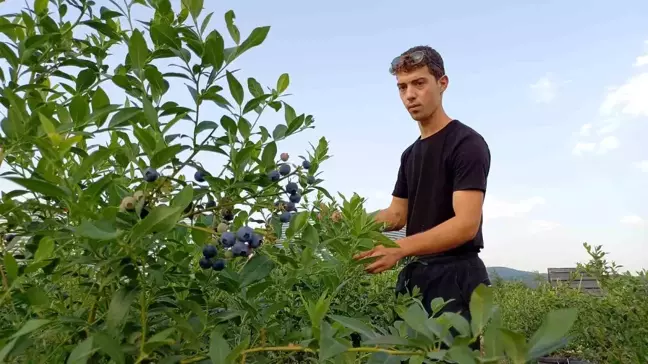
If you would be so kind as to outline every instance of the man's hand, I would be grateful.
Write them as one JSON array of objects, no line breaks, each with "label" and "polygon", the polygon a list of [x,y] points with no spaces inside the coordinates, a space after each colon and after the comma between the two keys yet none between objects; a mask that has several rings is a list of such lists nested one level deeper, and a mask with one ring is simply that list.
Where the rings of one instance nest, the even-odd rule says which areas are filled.
[{"label": "man's hand", "polygon": [[372,264],[368,265],[365,269],[368,273],[377,274],[389,269],[396,265],[397,262],[404,257],[404,251],[400,248],[387,248],[381,245],[380,245],[368,251],[355,255],[353,259],[358,260],[370,257],[379,257]]}]

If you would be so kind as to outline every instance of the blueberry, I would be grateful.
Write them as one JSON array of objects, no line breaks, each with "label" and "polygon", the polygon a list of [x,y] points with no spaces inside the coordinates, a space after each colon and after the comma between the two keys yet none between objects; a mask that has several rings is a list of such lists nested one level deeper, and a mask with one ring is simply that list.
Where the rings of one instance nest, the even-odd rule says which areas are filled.
[{"label": "blueberry", "polygon": [[290,201],[294,203],[299,203],[301,199],[301,196],[298,191],[297,193],[291,194],[289,198]]},{"label": "blueberry", "polygon": [[222,212],[222,216],[225,221],[232,221],[234,218],[234,216],[232,212],[228,210],[226,210]]},{"label": "blueberry", "polygon": [[311,163],[309,161],[305,160],[302,163],[303,168],[307,170],[311,167]]},{"label": "blueberry", "polygon": [[10,242],[14,239],[16,235],[14,234],[6,234],[5,236],[5,240],[6,242]]},{"label": "blueberry", "polygon": [[286,192],[292,195],[293,194],[295,194],[298,190],[299,187],[298,187],[297,183],[293,182],[290,182],[286,184]]},{"label": "blueberry", "polygon": [[280,157],[282,161],[287,162],[289,158],[289,154],[284,152],[285,153],[281,153]]},{"label": "blueberry", "polygon": [[213,270],[220,271],[224,269],[226,264],[224,260],[220,259],[218,259],[213,262],[212,267]]},{"label": "blueberry", "polygon": [[236,241],[232,248],[232,252],[234,256],[247,256],[248,254],[248,246],[242,241]]},{"label": "blueberry", "polygon": [[285,210],[288,211],[295,211],[296,209],[295,203],[293,202],[288,202],[286,205]]},{"label": "blueberry", "polygon": [[206,180],[204,179],[205,173],[203,171],[197,170],[194,175],[194,179],[198,182],[203,182]]},{"label": "blueberry", "polygon": [[257,233],[253,234],[251,239],[249,243],[249,246],[254,249],[258,248],[261,245],[262,241],[262,236],[259,234],[255,234]]},{"label": "blueberry", "polygon": [[281,178],[280,173],[276,170],[274,170],[270,172],[269,171],[268,176],[272,182],[277,182]]},{"label": "blueberry", "polygon": [[215,246],[211,245],[205,245],[203,249],[203,255],[207,258],[211,258],[217,255],[217,250]]},{"label": "blueberry", "polygon": [[153,182],[157,180],[159,176],[159,173],[153,168],[149,167],[145,169],[144,174],[144,178],[146,182]]},{"label": "blueberry", "polygon": [[231,247],[235,244],[236,238],[233,232],[224,232],[221,237],[221,242],[224,247]]},{"label": "blueberry", "polygon": [[236,238],[241,241],[246,242],[250,242],[254,233],[253,229],[249,227],[245,226],[240,228],[239,229],[236,234]]},{"label": "blueberry", "polygon": [[307,183],[313,185],[311,184],[315,184],[316,180],[314,176],[310,175],[307,178]]},{"label": "blueberry", "polygon": [[290,212],[286,211],[280,215],[280,221],[283,223],[287,223],[291,220],[291,216]]},{"label": "blueberry", "polygon": [[199,263],[200,267],[204,269],[208,269],[212,267],[212,265],[209,259],[205,257],[204,257],[200,259]]},{"label": "blueberry", "polygon": [[216,206],[216,202],[213,200],[209,200],[206,204],[206,208],[214,208]]},{"label": "blueberry", "polygon": [[279,169],[279,173],[284,176],[288,175],[290,173],[291,169],[290,165],[286,164],[282,164]]}]

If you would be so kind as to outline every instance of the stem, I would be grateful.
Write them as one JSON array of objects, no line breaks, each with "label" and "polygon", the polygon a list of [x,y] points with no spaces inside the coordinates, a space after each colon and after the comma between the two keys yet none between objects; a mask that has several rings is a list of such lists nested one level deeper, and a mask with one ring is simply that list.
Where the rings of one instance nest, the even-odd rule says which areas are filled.
[{"label": "stem", "polygon": [[195,229],[203,231],[211,234],[215,234],[217,233],[215,230],[204,227],[189,225],[182,223],[177,223],[176,225],[192,229]]},{"label": "stem", "polygon": [[137,361],[140,362],[148,356],[144,351],[146,340],[146,332],[147,328],[146,323],[146,307],[145,290],[141,291],[140,299],[141,311],[140,316],[142,328],[142,331],[140,345],[140,359]]}]

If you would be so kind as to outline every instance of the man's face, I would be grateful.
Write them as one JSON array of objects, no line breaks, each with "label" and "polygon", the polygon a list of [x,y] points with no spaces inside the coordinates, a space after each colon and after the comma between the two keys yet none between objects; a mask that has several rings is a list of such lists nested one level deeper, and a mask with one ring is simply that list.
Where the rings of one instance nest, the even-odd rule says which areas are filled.
[{"label": "man's face", "polygon": [[423,121],[429,118],[437,110],[441,103],[442,93],[446,90],[448,79],[445,75],[437,81],[434,76],[430,73],[427,66],[424,66],[408,72],[400,72],[396,74],[398,88],[401,100],[413,119],[417,121]]}]

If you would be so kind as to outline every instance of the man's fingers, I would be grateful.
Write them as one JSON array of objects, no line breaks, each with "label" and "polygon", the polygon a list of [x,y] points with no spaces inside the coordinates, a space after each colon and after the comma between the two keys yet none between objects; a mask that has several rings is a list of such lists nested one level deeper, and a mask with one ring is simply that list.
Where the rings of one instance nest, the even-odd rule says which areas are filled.
[{"label": "man's fingers", "polygon": [[374,253],[374,249],[371,249],[371,250],[364,252],[356,254],[353,258],[356,260],[362,259],[368,256],[369,256]]},{"label": "man's fingers", "polygon": [[374,274],[374,273],[378,273],[383,270],[384,270],[384,259],[379,259],[365,268],[366,272]]}]

